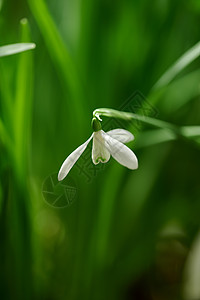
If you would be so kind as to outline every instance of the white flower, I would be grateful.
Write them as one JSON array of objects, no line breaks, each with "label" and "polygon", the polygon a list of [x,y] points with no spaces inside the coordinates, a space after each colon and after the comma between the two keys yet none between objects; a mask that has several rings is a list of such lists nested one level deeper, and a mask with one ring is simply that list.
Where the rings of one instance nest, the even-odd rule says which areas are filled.
[{"label": "white flower", "polygon": [[88,144],[93,137],[92,156],[92,160],[95,165],[99,163],[99,162],[104,163],[108,162],[110,158],[110,155],[117,161],[122,165],[128,168],[133,170],[138,168],[138,162],[137,158],[133,152],[125,145],[122,143],[126,143],[134,139],[134,136],[129,131],[122,129],[114,129],[106,133],[102,130],[99,130],[93,133],[89,139],[70,154],[63,163],[60,169],[58,176],[59,181],[63,180],[67,175],[73,166],[85,150]]}]

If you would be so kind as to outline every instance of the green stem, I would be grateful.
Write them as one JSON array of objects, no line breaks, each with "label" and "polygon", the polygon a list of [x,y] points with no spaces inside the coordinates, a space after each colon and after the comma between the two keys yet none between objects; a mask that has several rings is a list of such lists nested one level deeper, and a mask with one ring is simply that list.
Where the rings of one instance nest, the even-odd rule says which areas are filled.
[{"label": "green stem", "polygon": [[56,68],[61,79],[64,79],[64,85],[63,87],[66,94],[70,96],[67,100],[69,106],[68,108],[71,113],[71,109],[77,121],[77,129],[80,133],[84,132],[85,117],[87,114],[87,110],[86,105],[84,105],[82,85],[77,71],[77,67],[74,62],[67,47],[64,42],[48,9],[46,2],[42,0],[28,0],[29,5],[44,38],[47,48]]},{"label": "green stem", "polygon": [[0,140],[3,144],[7,146],[7,147],[10,152],[13,148],[12,142],[4,125],[4,124],[0,118]]},{"label": "green stem", "polygon": [[127,112],[118,111],[113,109],[103,108],[99,108],[101,109],[97,109],[93,112],[93,116],[98,118],[101,116],[111,117],[125,120],[129,121],[134,120],[140,121],[147,124],[154,126],[159,128],[168,129],[176,133],[177,134],[181,135],[181,132],[177,126],[168,122],[167,122],[149,117],[147,116],[138,115],[133,113]]}]

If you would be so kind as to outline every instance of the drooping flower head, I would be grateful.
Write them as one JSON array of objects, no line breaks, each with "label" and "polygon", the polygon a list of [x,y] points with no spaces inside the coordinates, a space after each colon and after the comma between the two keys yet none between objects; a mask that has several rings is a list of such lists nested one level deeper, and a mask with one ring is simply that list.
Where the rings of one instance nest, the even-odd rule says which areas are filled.
[{"label": "drooping flower head", "polygon": [[133,140],[134,136],[129,131],[122,129],[116,129],[105,132],[102,130],[100,121],[102,121],[98,115],[95,115],[92,120],[92,124],[93,132],[89,139],[75,150],[66,158],[61,167],[58,176],[59,181],[63,180],[67,175],[73,166],[85,150],[90,141],[93,139],[92,152],[92,160],[95,165],[99,163],[104,163],[108,162],[111,156],[122,165],[132,170],[137,169],[138,167],[138,161],[136,156],[131,149],[127,147],[127,146],[123,144]]}]

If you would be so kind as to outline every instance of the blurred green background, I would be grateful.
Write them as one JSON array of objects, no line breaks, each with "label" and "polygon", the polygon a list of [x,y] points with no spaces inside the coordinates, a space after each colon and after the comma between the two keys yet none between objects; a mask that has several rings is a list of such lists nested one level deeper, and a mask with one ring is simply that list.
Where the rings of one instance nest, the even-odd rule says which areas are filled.
[{"label": "blurred green background", "polygon": [[[60,186],[55,178],[64,159],[91,135],[90,124],[93,110],[100,107],[108,107],[127,110],[167,121],[180,126],[198,126],[200,121],[200,59],[193,59],[177,72],[172,68],[170,80],[159,81],[163,74],[186,52],[200,41],[200,0],[115,1],[67,0],[52,1],[34,0],[5,1],[0,0],[0,45],[31,41],[36,43],[36,49],[0,59],[0,253],[0,299],[40,299],[44,300],[81,299],[91,300],[114,299],[159,300],[200,299],[199,283],[200,279],[200,247],[198,242],[200,225],[200,190],[199,177],[200,157],[199,153],[200,145],[199,134],[192,134],[192,138],[178,138],[136,121],[131,124],[103,118],[103,129],[108,130],[122,126],[135,134],[135,141],[131,146],[139,160],[139,169],[131,172],[112,159],[105,165],[93,166],[90,155],[91,144]],[[62,196],[60,201],[54,201],[57,196]],[[198,45],[196,58],[200,53]]]}]

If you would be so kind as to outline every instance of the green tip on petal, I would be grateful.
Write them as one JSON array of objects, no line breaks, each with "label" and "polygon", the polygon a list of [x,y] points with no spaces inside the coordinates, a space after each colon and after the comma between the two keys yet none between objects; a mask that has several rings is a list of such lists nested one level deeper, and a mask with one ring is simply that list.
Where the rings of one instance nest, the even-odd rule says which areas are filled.
[{"label": "green tip on petal", "polygon": [[101,124],[99,120],[95,117],[92,119],[91,125],[93,129],[94,132],[100,131],[101,129]]}]

